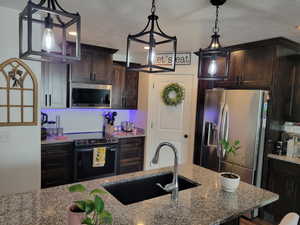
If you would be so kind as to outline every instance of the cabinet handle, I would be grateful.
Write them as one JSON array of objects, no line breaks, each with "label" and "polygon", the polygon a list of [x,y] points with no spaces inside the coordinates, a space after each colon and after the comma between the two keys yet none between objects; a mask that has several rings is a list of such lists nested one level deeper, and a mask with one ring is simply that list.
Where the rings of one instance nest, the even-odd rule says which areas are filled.
[{"label": "cabinet handle", "polygon": [[45,94],[45,104],[46,108],[48,104],[47,100],[48,98],[47,99],[47,94]]},{"label": "cabinet handle", "polygon": [[49,98],[49,105],[52,106],[52,95],[50,93]]}]

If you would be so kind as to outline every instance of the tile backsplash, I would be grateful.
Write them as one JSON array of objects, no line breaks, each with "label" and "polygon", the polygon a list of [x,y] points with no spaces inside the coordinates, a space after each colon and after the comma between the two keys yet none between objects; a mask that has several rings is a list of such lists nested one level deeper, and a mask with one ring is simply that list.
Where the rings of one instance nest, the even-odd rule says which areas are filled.
[{"label": "tile backsplash", "polygon": [[84,132],[98,132],[103,130],[103,124],[104,120],[103,117],[103,113],[109,111],[116,111],[118,114],[116,118],[115,125],[119,125],[123,121],[130,121],[134,122],[135,118],[136,110],[118,110],[96,109],[43,109],[42,112],[48,114],[48,121],[55,121],[57,115],[61,117],[61,127],[63,127],[65,133]]}]

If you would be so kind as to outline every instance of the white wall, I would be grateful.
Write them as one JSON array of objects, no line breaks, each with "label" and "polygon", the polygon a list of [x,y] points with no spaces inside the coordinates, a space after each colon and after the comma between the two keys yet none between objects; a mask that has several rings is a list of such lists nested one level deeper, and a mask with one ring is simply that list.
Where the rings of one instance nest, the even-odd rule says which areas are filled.
[{"label": "white wall", "polygon": [[[28,127],[0,127],[0,195],[8,193],[21,192],[40,188],[40,173],[41,175],[40,166],[40,126],[32,126]],[[0,7],[0,25],[1,29],[0,42],[0,62],[13,57],[18,57],[18,11],[7,8]],[[31,68],[37,77],[39,86],[40,82],[41,67],[40,63],[28,61],[25,61]]]},{"label": "white wall", "polygon": [[135,110],[111,110],[89,109],[46,109],[42,111],[48,114],[49,120],[55,121],[57,115],[61,116],[61,127],[63,127],[65,133],[86,132],[97,132],[102,131],[103,125],[103,113],[109,111],[115,111],[119,114],[116,117],[115,125],[119,125],[123,121],[134,121],[135,115],[136,114]]}]

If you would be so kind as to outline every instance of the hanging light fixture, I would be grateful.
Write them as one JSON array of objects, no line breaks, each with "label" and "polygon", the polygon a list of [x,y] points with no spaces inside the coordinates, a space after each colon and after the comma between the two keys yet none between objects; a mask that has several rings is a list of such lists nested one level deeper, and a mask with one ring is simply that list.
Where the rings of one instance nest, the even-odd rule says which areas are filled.
[{"label": "hanging light fixture", "polygon": [[229,58],[230,56],[229,50],[221,46],[219,39],[220,38],[218,25],[219,19],[219,7],[224,4],[227,0],[210,0],[211,4],[216,7],[216,17],[211,41],[209,45],[206,49],[199,49],[199,51],[194,53],[199,56],[198,75],[199,79],[206,80],[223,80],[227,79],[228,73]]},{"label": "hanging light fixture", "polygon": [[[37,4],[29,0],[25,8],[19,15],[19,58],[40,61],[54,61],[67,62],[75,60],[80,60],[80,28],[81,18],[79,13],[71,13],[62,8],[57,0],[42,0]],[[76,36],[72,38],[66,36],[71,32],[76,32]],[[40,35],[35,35],[40,33],[42,27],[42,43],[40,46]],[[75,46],[72,51],[67,47],[70,45]]]},{"label": "hanging light fixture", "polygon": [[[148,21],[146,27],[140,32],[136,34],[132,35],[128,35],[127,42],[127,47],[126,64],[127,70],[131,70],[151,73],[166,72],[175,71],[176,59],[177,44],[177,40],[176,36],[170,36],[163,32],[158,23],[159,17],[155,14],[156,10],[156,4],[155,0],[152,1],[151,15],[148,16]],[[156,59],[156,52],[163,52],[173,55],[172,56],[171,62],[167,63],[157,62]],[[131,62],[133,53],[135,50],[137,54],[143,52],[144,58],[144,62],[142,65],[133,63]]]}]

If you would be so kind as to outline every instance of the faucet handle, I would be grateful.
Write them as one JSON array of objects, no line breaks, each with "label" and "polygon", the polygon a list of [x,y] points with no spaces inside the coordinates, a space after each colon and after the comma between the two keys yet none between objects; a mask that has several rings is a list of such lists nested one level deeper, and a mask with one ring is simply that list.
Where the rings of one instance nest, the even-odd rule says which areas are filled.
[{"label": "faucet handle", "polygon": [[168,191],[164,188],[166,187],[163,187],[160,183],[156,183],[157,186],[166,191]]},{"label": "faucet handle", "polygon": [[176,189],[176,185],[172,183],[165,185],[165,186],[164,188],[161,184],[157,183],[155,184],[164,190],[164,191],[169,192],[174,191],[172,190]]}]

